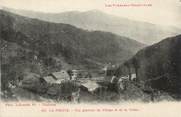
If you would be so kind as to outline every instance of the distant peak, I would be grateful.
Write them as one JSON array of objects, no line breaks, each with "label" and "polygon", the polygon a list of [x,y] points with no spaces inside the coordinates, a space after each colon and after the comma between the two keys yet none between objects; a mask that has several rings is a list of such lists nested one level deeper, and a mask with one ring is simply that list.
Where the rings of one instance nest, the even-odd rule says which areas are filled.
[{"label": "distant peak", "polygon": [[97,9],[92,9],[94,10],[89,10],[86,12],[103,12]]},{"label": "distant peak", "polygon": [[88,13],[100,13],[105,14],[105,13],[99,10],[95,9],[86,11],[84,12]]}]

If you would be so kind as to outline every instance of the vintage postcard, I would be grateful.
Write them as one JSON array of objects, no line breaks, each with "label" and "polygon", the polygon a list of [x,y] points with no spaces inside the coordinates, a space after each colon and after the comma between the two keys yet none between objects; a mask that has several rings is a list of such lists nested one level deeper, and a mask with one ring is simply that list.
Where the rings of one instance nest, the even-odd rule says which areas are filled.
[{"label": "vintage postcard", "polygon": [[111,116],[126,117],[181,117],[181,14],[181,0],[0,0],[0,62],[1,66],[0,73],[0,117],[81,117],[87,116],[98,117],[103,116],[107,117]]}]

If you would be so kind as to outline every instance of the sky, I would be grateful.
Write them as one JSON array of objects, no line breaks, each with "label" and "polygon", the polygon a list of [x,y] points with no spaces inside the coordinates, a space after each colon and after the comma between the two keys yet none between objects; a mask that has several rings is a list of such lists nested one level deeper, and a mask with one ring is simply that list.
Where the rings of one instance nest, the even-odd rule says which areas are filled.
[{"label": "sky", "polygon": [[[3,7],[1,6],[17,9],[29,10],[34,11],[44,12],[53,13],[57,13],[69,11],[79,11],[98,10],[114,15],[140,21],[149,22],[154,24],[167,25],[174,26],[180,28],[181,28],[181,0],[0,0],[0,7]],[[112,4],[126,5],[131,4],[152,5],[150,6],[137,6],[121,7],[111,6],[113,7],[108,7],[108,5],[114,5]]]}]

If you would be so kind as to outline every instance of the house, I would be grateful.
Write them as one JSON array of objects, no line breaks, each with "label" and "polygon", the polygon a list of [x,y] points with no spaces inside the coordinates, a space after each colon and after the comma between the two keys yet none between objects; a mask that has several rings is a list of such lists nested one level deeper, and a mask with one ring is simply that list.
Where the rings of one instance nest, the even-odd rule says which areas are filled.
[{"label": "house", "polygon": [[119,77],[122,79],[132,80],[136,80],[137,78],[135,73],[134,73],[127,75]]},{"label": "house", "polygon": [[60,72],[56,72],[52,73],[47,76],[43,78],[47,83],[54,84],[59,84],[63,81],[70,80],[70,77],[68,73],[66,72],[68,71],[62,70]]},{"label": "house", "polygon": [[129,80],[129,75],[124,75],[126,76],[122,76],[119,78]]},{"label": "house", "polygon": [[[87,71],[84,70],[71,70],[71,80],[77,80],[81,78],[85,78],[85,76],[88,75],[86,74]],[[86,74],[86,75],[85,74]]]},{"label": "house", "polygon": [[131,74],[131,80],[136,80],[137,76],[136,78],[136,73],[132,73],[134,74]]},{"label": "house", "polygon": [[110,63],[106,65],[105,66],[102,70],[104,71],[106,77],[107,76],[113,76],[117,67],[115,66],[117,65],[113,65]]},{"label": "house", "polygon": [[66,72],[68,71],[62,70],[59,72],[55,72],[48,75],[51,76],[58,80],[70,80],[70,77],[68,73]]},{"label": "house", "polygon": [[92,92],[101,86],[98,84],[96,83],[98,82],[88,80],[87,82],[81,84],[82,87],[86,88],[89,92]]},{"label": "house", "polygon": [[81,74],[81,70],[72,70],[72,73],[71,80],[76,80],[81,77],[82,77]]},{"label": "house", "polygon": [[58,83],[56,79],[54,77],[50,76],[43,77],[43,79],[48,83],[53,84],[57,84]]}]

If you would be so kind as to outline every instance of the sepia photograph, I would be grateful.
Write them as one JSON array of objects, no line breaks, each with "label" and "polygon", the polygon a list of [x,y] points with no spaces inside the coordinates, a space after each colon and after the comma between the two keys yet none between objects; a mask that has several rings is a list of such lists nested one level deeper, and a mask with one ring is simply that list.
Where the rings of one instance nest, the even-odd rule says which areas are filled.
[{"label": "sepia photograph", "polygon": [[[181,117],[181,112],[177,109],[181,108],[181,9],[181,2],[178,0],[0,0],[0,100],[1,106],[0,113],[0,117],[41,117],[39,116],[48,117],[64,117],[71,116],[75,117],[82,116],[91,116],[91,114],[95,116],[114,116],[135,117],[150,117],[154,115],[156,117]],[[147,115],[143,113],[152,114]]]}]

